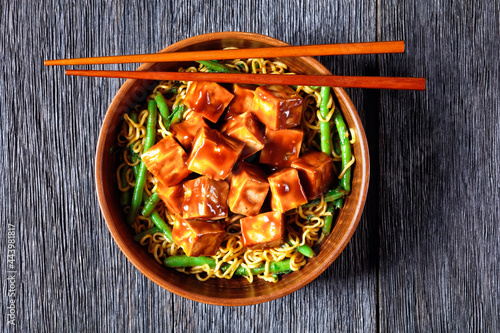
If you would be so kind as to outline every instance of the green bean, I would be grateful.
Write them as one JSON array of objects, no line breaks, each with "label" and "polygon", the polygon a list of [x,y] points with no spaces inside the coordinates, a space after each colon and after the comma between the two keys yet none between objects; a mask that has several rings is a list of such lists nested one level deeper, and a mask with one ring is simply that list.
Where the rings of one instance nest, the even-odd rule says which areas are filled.
[{"label": "green bean", "polygon": [[[341,113],[339,109],[336,109],[333,115],[333,118],[338,132],[341,150],[342,166],[342,170],[344,170],[352,158],[351,147],[349,136],[349,132]],[[349,193],[351,189],[351,166],[345,172],[342,178],[340,179],[339,186]]]},{"label": "green bean", "polygon": [[[269,265],[269,272],[273,274],[282,274],[287,273],[291,271],[290,264],[290,259],[286,259],[282,261],[272,262]],[[252,274],[253,275],[257,275],[262,273],[265,272],[265,265],[261,265],[261,266],[255,268],[251,268],[250,270]],[[234,275],[247,275],[249,271],[245,268],[241,266],[240,266],[235,270]]]},{"label": "green bean", "polygon": [[159,203],[160,199],[160,198],[157,193],[158,192],[154,192],[145,203],[143,208],[141,212],[141,215],[146,216],[146,217],[150,215],[155,208],[158,203]]},{"label": "green bean", "polygon": [[132,112],[129,114],[129,118],[135,122],[136,124],[138,121],[138,116],[137,112]]},{"label": "green bean", "polygon": [[191,257],[183,255],[177,255],[175,256],[171,256],[167,257],[164,261],[165,266],[175,268],[201,266],[208,264],[210,268],[215,268],[216,264],[216,260],[212,258],[203,256],[195,257]]},{"label": "green bean", "polygon": [[341,209],[343,207],[344,199],[342,198],[335,200],[333,203],[335,209]]},{"label": "green bean", "polygon": [[179,122],[182,118],[185,108],[186,107],[182,104],[178,104],[170,115],[167,122],[167,125],[164,127],[168,130],[171,125]]},{"label": "green bean", "polygon": [[155,144],[156,136],[157,114],[157,106],[155,101],[153,100],[149,100],[148,103],[148,114],[146,130],[146,136],[144,144],[144,148],[143,152],[145,152]]},{"label": "green bean", "polygon": [[[128,190],[124,191],[120,191],[120,204],[122,207],[126,206],[130,204],[131,194],[131,192],[129,188]],[[129,169],[129,165],[124,165],[120,170],[120,176],[121,188],[124,188],[128,186],[128,183],[126,178],[126,174]]]},{"label": "green bean", "polygon": [[[159,214],[157,210],[153,209],[149,216],[151,220],[170,241],[173,241],[171,228],[164,220]],[[146,204],[150,198],[146,191],[143,195],[143,203]]]},{"label": "green bean", "polygon": [[338,157],[339,156],[341,155],[341,151],[340,144],[338,140],[333,140],[332,142],[333,146],[332,149]]},{"label": "green bean", "polygon": [[170,227],[163,219],[156,210],[153,210],[153,211],[150,216],[149,216],[151,220],[164,234],[172,243],[173,241],[172,236],[172,232]]},{"label": "green bean", "polygon": [[161,232],[161,230],[157,227],[156,226],[143,232],[135,235],[133,237],[134,241],[139,242],[144,236],[148,235],[152,235],[156,233]]},{"label": "green bean", "polygon": [[[132,150],[134,149],[132,149],[135,143],[135,142],[129,146],[129,150],[130,160],[133,164],[134,163],[138,161],[139,157],[137,153]],[[139,172],[139,167],[140,167],[139,163],[137,163],[133,166],[134,174],[136,180]],[[133,120],[136,124],[138,121],[138,116],[136,112],[132,112],[129,116],[131,120]]]},{"label": "green bean", "polygon": [[240,73],[240,72],[229,67],[216,61],[205,60],[201,60],[199,61],[195,61],[203,65],[209,69],[209,71],[213,72],[222,73]]},{"label": "green bean", "polygon": [[[173,268],[189,267],[200,266],[208,264],[210,268],[216,268],[216,260],[210,257],[203,256],[195,257],[191,257],[184,255],[173,256],[167,257],[164,261],[165,266]],[[269,272],[273,274],[282,274],[287,273],[291,271],[290,264],[290,259],[286,259],[278,262],[271,262],[269,265]],[[237,276],[248,275],[248,270],[240,265],[234,272],[233,274]],[[265,272],[265,265],[258,266],[260,267],[250,269],[252,275],[256,275]],[[230,266],[228,263],[221,268],[222,271],[226,271]]]},{"label": "green bean", "polygon": [[330,213],[332,213],[332,215],[329,215],[325,216],[324,220],[324,224],[322,228],[322,232],[324,236],[325,237],[329,235],[331,231],[333,223],[333,218],[334,206],[329,204],[326,211]]},{"label": "green bean", "polygon": [[[311,247],[306,244],[304,244],[296,247],[295,250],[296,251],[302,254],[307,257],[311,258],[314,257],[315,254]],[[289,241],[287,241],[288,244],[292,246],[292,243]]]},{"label": "green bean", "polygon": [[[331,156],[332,148],[330,142],[331,137],[330,130],[330,122],[328,121],[324,122],[320,120],[320,138],[321,148],[322,152],[323,152],[329,156]],[[328,105],[330,94],[330,87],[322,86],[320,92],[321,100],[320,109],[320,113],[322,118],[326,118],[329,112]]]},{"label": "green bean", "polygon": [[302,244],[304,245],[299,245],[295,250],[305,256],[309,258],[310,258],[314,257],[315,254],[311,247],[306,244]]},{"label": "green bean", "polygon": [[137,179],[139,172],[140,166],[140,162],[138,163],[136,163],[139,160],[139,158],[138,154],[131,150],[130,151],[130,159],[132,163],[135,163],[137,164],[133,165],[133,170],[135,178]]},{"label": "green bean", "polygon": [[[339,186],[339,187],[336,188],[328,191],[323,195],[323,201],[328,202],[332,202],[339,199],[343,198],[349,194],[347,191]],[[309,207],[315,206],[321,203],[321,198],[320,198],[313,200],[302,206]]]},{"label": "green bean", "polygon": [[155,94],[154,98],[157,104],[159,112],[160,113],[162,118],[162,123],[166,129],[167,123],[168,125],[169,109],[163,96],[159,91],[157,94]]},{"label": "green bean", "polygon": [[[136,178],[136,182],[133,193],[131,207],[127,219],[128,223],[132,224],[136,218],[139,211],[139,207],[142,202],[143,192],[146,180],[147,174],[147,170],[145,165],[142,160],[140,163],[139,171]],[[148,115],[147,120],[146,135],[143,152],[145,152],[155,143],[156,135],[157,112],[156,107],[156,102],[153,100],[148,100]]]}]

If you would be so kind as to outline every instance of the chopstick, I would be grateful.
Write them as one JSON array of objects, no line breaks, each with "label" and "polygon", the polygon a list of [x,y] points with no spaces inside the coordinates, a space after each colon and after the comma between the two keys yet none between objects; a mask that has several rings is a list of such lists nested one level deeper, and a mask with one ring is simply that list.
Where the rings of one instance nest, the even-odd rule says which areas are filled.
[{"label": "chopstick", "polygon": [[162,80],[189,81],[207,81],[223,83],[266,84],[289,85],[323,86],[353,88],[389,89],[410,90],[425,90],[425,78],[401,77],[380,77],[358,76],[313,75],[284,75],[262,74],[248,74],[189,72],[166,72],[144,71],[124,71],[102,70],[66,70],[66,75],[70,75],[94,77],[124,78],[135,79]]},{"label": "chopstick", "polygon": [[105,64],[131,63],[171,62],[182,61],[215,60],[259,58],[293,57],[304,56],[349,55],[391,53],[400,53],[404,52],[404,41],[384,41],[380,42],[347,43],[339,44],[327,44],[296,46],[270,47],[260,48],[233,49],[162,53],[112,56],[48,60],[44,62],[45,66],[64,65],[82,65]]}]

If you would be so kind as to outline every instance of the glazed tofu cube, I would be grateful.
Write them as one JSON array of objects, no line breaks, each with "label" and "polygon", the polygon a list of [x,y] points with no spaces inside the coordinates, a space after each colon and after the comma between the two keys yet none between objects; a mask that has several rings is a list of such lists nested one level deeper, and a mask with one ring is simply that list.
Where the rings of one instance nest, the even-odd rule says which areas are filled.
[{"label": "glazed tofu cube", "polygon": [[265,142],[263,130],[254,115],[250,112],[246,112],[229,119],[221,129],[221,133],[232,138],[240,143],[245,144],[240,158],[244,159],[261,150],[264,146]]},{"label": "glazed tofu cube", "polygon": [[257,117],[266,127],[274,130],[279,129],[295,127],[299,125],[301,120],[303,100],[301,96],[288,86],[276,85],[266,85],[258,87],[255,91],[255,113]]},{"label": "glazed tofu cube", "polygon": [[301,183],[303,187],[308,199],[315,199],[325,192],[329,188],[333,181],[333,159],[323,152],[315,151],[311,151],[301,156],[296,160],[292,162],[291,166],[298,170]]},{"label": "glazed tofu cube", "polygon": [[297,159],[299,155],[303,138],[303,133],[301,130],[295,129],[271,130],[266,128],[265,137],[266,142],[264,147],[261,152],[260,159],[260,163],[271,165],[277,167],[289,167],[293,161]]},{"label": "glazed tofu cube", "polygon": [[186,255],[195,257],[200,256],[211,256],[216,254],[225,236],[225,231],[223,225],[217,222],[212,222],[193,220],[185,220],[178,216],[177,215],[172,232],[172,236],[174,243],[183,248]]},{"label": "glazed tofu cube", "polygon": [[184,192],[183,185],[181,184],[169,187],[160,182],[157,185],[156,191],[161,200],[163,201],[170,214],[174,215],[175,214],[182,214],[182,206],[184,198]]},{"label": "glazed tofu cube", "polygon": [[174,138],[168,136],[154,145],[140,157],[145,164],[147,169],[162,183],[167,186],[173,186],[178,184],[187,176],[192,172],[186,166],[187,155],[181,146],[176,142]]},{"label": "glazed tofu cube", "polygon": [[202,127],[209,129],[209,127],[202,116],[200,114],[193,112],[189,112],[186,117],[182,122],[170,125],[170,131],[178,142],[179,142],[186,151],[187,152],[191,151],[193,141],[196,134],[198,130]]},{"label": "glazed tofu cube", "polygon": [[284,215],[281,213],[273,211],[264,213],[254,216],[245,217],[240,220],[241,230],[244,246],[253,249],[262,249],[280,246],[283,244],[285,233]]},{"label": "glazed tofu cube", "polygon": [[208,129],[202,127],[198,131],[195,137],[191,153],[187,161],[188,169],[199,174],[207,176],[215,180],[221,180],[226,179],[237,160],[241,154],[244,145],[230,138],[224,136],[216,130]]},{"label": "glazed tofu cube", "polygon": [[274,173],[268,177],[271,193],[271,206],[272,210],[282,213],[289,211],[291,209],[296,208],[303,204],[307,203],[307,198],[300,181],[299,175],[297,170],[293,168],[285,168]]},{"label": "glazed tofu cube", "polygon": [[229,184],[224,181],[217,181],[204,176],[184,182],[184,195],[182,207],[183,218],[188,219],[208,219],[215,220],[227,217],[228,211],[227,201],[229,189]]},{"label": "glazed tofu cube", "polygon": [[207,119],[215,123],[217,122],[219,118],[233,98],[233,94],[215,82],[193,82],[186,93],[183,103],[193,111],[198,113]]},{"label": "glazed tofu cube", "polygon": [[230,181],[230,187],[228,201],[229,209],[234,213],[246,215],[254,215],[258,214],[263,204],[269,190],[269,184],[265,175],[259,167],[245,162],[239,162],[231,174]]},{"label": "glazed tofu cube", "polygon": [[224,119],[227,120],[239,114],[247,112],[253,112],[255,109],[254,99],[255,95],[255,89],[258,87],[254,85],[249,85],[233,84],[233,91],[234,97],[231,102],[228,106]]}]

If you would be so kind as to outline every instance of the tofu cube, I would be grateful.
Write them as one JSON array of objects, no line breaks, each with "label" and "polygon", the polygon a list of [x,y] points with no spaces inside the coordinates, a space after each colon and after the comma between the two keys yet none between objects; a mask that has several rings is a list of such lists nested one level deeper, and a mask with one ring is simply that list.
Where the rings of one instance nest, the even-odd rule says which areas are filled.
[{"label": "tofu cube", "polygon": [[182,122],[173,124],[171,125],[169,130],[186,151],[187,152],[191,151],[193,141],[196,134],[198,130],[202,127],[209,129],[209,127],[202,116],[200,114],[193,112],[189,112],[186,117]]},{"label": "tofu cube", "polygon": [[255,91],[255,113],[258,119],[268,128],[272,130],[295,127],[299,125],[301,121],[302,109],[303,100],[301,96],[288,86],[276,85],[266,85],[258,87]]},{"label": "tofu cube", "polygon": [[182,208],[182,215],[184,219],[208,219],[215,220],[227,217],[228,211],[227,201],[229,189],[229,184],[224,181],[217,181],[204,176],[184,182],[183,186],[184,190],[184,194]]},{"label": "tofu cube", "polygon": [[237,160],[240,156],[243,149],[244,145],[230,138],[224,136],[215,129],[207,129],[203,127],[198,130],[195,137],[191,153],[187,161],[187,165],[188,169],[199,174],[207,176],[215,180],[221,180],[226,179]]},{"label": "tofu cube", "polygon": [[200,256],[211,256],[216,254],[225,236],[225,231],[224,227],[221,223],[193,220],[186,220],[176,215],[176,219],[172,231],[172,236],[174,243],[183,248],[186,255],[195,257]]},{"label": "tofu cube", "polygon": [[253,216],[245,217],[240,220],[241,230],[244,246],[251,249],[262,249],[280,246],[284,243],[285,231],[284,215],[278,212],[272,211]]},{"label": "tofu cube", "polygon": [[187,92],[183,102],[189,108],[212,122],[216,123],[226,108],[233,98],[233,94],[215,82],[192,82],[192,83]]},{"label": "tofu cube", "polygon": [[323,152],[316,151],[312,151],[302,155],[291,164],[292,167],[298,170],[301,183],[303,187],[308,199],[315,199],[329,189],[333,181],[333,162],[332,158]]},{"label": "tofu cube", "polygon": [[243,85],[234,83],[233,86],[233,91],[234,97],[228,106],[224,119],[227,120],[239,114],[247,112],[253,112],[255,109],[254,96],[255,98],[255,89],[258,87],[254,85]]},{"label": "tofu cube", "polygon": [[266,164],[277,167],[289,167],[293,161],[299,157],[303,136],[302,130],[296,129],[291,129],[273,130],[266,128],[265,137],[266,142],[260,156],[260,163]]},{"label": "tofu cube", "polygon": [[307,198],[300,181],[299,175],[297,170],[293,168],[285,168],[274,173],[268,177],[269,185],[270,183],[271,199],[271,206],[272,210],[282,213],[286,212],[308,202]]},{"label": "tofu cube", "polygon": [[263,171],[257,166],[244,162],[239,162],[231,174],[230,181],[230,186],[228,200],[229,209],[234,213],[246,215],[254,215],[258,214],[264,202],[269,190],[269,184]]},{"label": "tofu cube", "polygon": [[246,112],[231,118],[225,123],[221,129],[221,133],[232,138],[245,145],[244,146],[240,159],[244,159],[252,155],[261,150],[264,146],[265,142],[263,129],[253,114],[249,112]]},{"label": "tofu cube", "polygon": [[178,184],[187,176],[192,172],[186,166],[187,155],[181,146],[176,142],[174,138],[167,136],[154,145],[148,150],[142,154],[141,158],[148,170],[162,183],[167,186],[173,186]]},{"label": "tofu cube", "polygon": [[177,214],[182,214],[182,206],[184,198],[184,192],[183,185],[181,184],[169,187],[160,182],[157,185],[156,192],[165,205],[170,214],[174,215]]}]

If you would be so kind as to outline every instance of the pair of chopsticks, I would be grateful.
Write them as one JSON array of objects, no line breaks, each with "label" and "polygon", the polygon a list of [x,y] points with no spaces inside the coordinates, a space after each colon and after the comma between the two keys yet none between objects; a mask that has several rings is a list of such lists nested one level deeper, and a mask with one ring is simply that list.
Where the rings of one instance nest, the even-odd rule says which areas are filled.
[{"label": "pair of chopsticks", "polygon": [[[67,59],[47,60],[43,63],[47,66],[62,65],[83,65],[133,63],[173,62],[186,61],[262,58],[339,55],[379,54],[386,53],[404,53],[404,41],[386,41],[380,42],[291,46],[241,49],[216,50],[129,55]],[[350,88],[397,89],[405,90],[425,90],[425,78],[401,77],[338,76],[332,75],[291,75],[212,73],[197,72],[193,73],[181,72],[131,71],[95,70],[66,70],[66,75],[157,80],[197,81],[209,81],[223,83],[263,84],[296,85],[343,87]]]}]

